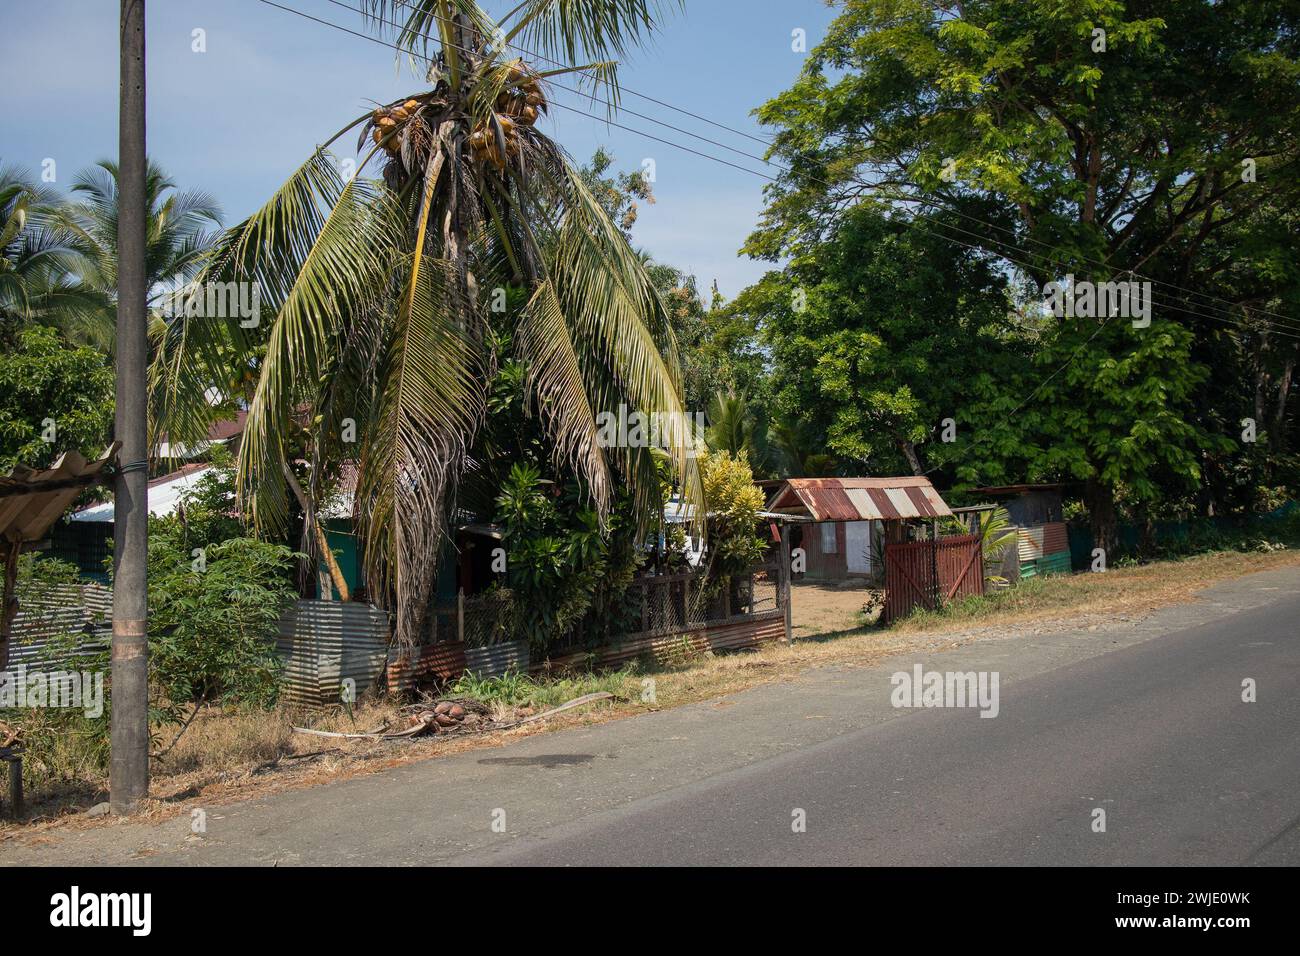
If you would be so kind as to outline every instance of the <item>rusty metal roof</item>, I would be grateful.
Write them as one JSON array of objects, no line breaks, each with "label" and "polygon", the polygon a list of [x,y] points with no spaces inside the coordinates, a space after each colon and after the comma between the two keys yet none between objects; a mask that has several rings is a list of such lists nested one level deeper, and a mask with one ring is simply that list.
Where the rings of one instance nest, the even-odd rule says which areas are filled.
[{"label": "rusty metal roof", "polygon": [[42,538],[88,485],[98,480],[104,469],[116,455],[119,444],[115,442],[100,459],[90,461],[74,450],[61,455],[50,468],[37,470],[21,465],[15,466],[8,475],[0,475],[0,540],[15,542],[33,541]]},{"label": "rusty metal roof", "polygon": [[786,480],[767,506],[769,511],[806,512],[816,521],[892,520],[949,516],[953,513],[925,477],[906,476],[877,478],[799,478]]}]

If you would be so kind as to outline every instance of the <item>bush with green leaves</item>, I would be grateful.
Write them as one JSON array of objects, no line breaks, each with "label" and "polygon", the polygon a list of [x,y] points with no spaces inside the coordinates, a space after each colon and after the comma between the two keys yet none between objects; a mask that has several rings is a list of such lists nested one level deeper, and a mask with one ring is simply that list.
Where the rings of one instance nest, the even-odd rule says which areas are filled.
[{"label": "bush with green leaves", "polygon": [[753,474],[748,462],[727,452],[709,452],[702,455],[699,462],[708,517],[708,528],[705,595],[710,596],[730,587],[732,611],[740,611],[748,602],[746,572],[765,555],[766,544],[755,532],[760,523],[758,513],[764,505],[763,493],[754,483]]},{"label": "bush with green leaves", "polygon": [[531,464],[516,463],[503,483],[496,501],[496,521],[503,526],[508,559],[506,578],[514,599],[512,631],[540,650],[569,632],[594,609],[614,602],[626,587],[643,557],[625,540],[620,508],[616,506],[603,531],[594,510],[582,502],[578,486],[572,483],[562,488],[542,477],[541,470]]},{"label": "bush with green leaves", "polygon": [[279,619],[298,597],[293,582],[294,562],[300,557],[286,547],[249,538],[232,538],[194,550],[176,526],[156,530],[149,538],[149,610],[151,677],[171,707],[217,701],[266,707],[276,702],[282,668],[273,646]]}]

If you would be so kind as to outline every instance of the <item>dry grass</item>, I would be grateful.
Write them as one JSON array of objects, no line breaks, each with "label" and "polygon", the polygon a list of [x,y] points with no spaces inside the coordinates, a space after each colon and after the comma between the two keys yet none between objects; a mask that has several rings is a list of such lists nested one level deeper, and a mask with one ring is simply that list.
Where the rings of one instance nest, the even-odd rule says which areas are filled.
[{"label": "dry grass", "polygon": [[[861,612],[866,589],[797,585],[794,598],[795,644],[772,644],[748,653],[682,655],[673,661],[595,678],[559,677],[572,683],[538,691],[534,696],[577,696],[596,681],[622,698],[505,732],[400,741],[348,740],[294,734],[294,724],[350,733],[397,725],[399,701],[383,697],[362,701],[354,710],[243,712],[211,709],[200,715],[165,760],[154,761],[149,816],[162,817],[180,812],[185,803],[201,797],[207,806],[380,770],[422,759],[507,743],[534,734],[722,697],[763,684],[796,681],[811,666],[870,666],[895,653],[967,643],[984,635],[1071,628],[1143,615],[1164,606],[1189,600],[1208,584],[1263,570],[1300,565],[1300,551],[1265,554],[1217,554],[1096,574],[1042,578],[990,598],[915,617],[890,628],[874,628]],[[34,810],[23,834],[54,826],[97,825],[78,812],[107,797],[101,777],[56,790]],[[502,717],[529,697],[490,700]],[[642,680],[652,677],[656,701],[642,702]],[[0,839],[17,834],[19,826],[0,823]],[[161,745],[169,742],[175,730],[161,735]]]}]

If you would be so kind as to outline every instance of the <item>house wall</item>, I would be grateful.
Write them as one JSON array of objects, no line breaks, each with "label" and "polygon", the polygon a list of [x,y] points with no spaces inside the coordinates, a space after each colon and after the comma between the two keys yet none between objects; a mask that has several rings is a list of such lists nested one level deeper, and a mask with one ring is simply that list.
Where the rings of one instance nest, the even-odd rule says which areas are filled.
[{"label": "house wall", "polygon": [[[849,570],[848,539],[848,530],[845,522],[819,522],[795,525],[802,533],[802,542],[792,541],[792,547],[803,547],[806,554],[806,569],[802,578],[814,580],[843,580],[849,578],[864,578],[870,575],[870,570]],[[865,549],[870,549],[874,536],[880,531],[877,525],[865,537]],[[875,560],[873,556],[868,559],[868,565]]]}]

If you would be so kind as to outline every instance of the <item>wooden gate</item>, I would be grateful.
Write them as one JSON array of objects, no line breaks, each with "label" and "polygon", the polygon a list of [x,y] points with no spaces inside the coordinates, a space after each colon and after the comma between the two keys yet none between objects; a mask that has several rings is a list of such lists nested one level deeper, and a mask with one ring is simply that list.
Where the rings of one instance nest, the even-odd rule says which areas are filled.
[{"label": "wooden gate", "polygon": [[937,542],[927,541],[886,544],[884,553],[886,598],[881,620],[888,622],[899,619],[918,607],[934,610],[952,600],[983,594],[983,572],[981,542],[979,535],[941,537]]}]

